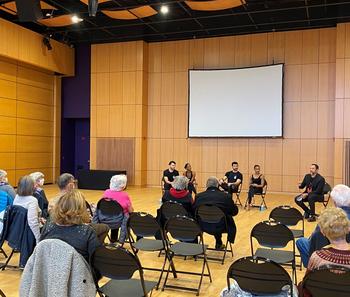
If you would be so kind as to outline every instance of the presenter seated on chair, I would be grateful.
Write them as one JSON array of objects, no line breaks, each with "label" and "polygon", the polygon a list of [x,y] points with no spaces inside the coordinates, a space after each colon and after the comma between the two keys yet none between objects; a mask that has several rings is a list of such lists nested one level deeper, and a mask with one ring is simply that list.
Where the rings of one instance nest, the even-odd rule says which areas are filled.
[{"label": "presenter seated on chair", "polygon": [[174,180],[174,177],[179,176],[179,172],[175,169],[176,167],[176,163],[175,161],[171,161],[168,163],[169,167],[169,168],[163,171],[164,190],[170,190],[171,187]]},{"label": "presenter seated on chair", "polygon": [[183,176],[184,176],[189,179],[188,186],[188,190],[192,195],[192,193],[197,194],[197,190],[196,187],[197,183],[196,182],[196,172],[192,171],[192,168],[190,163],[186,163],[184,167],[185,170],[187,170],[183,172]]},{"label": "presenter seated on chair", "polygon": [[[316,221],[315,208],[315,202],[322,202],[324,199],[323,189],[325,184],[325,180],[319,173],[319,166],[316,164],[312,164],[310,167],[310,173],[305,175],[304,179],[299,185],[299,189],[304,189],[304,192],[296,197],[295,198],[295,203],[299,206],[304,210],[305,214],[305,219],[306,217],[310,223]],[[306,201],[309,205],[309,208],[305,205]]]},{"label": "presenter seated on chair", "polygon": [[238,171],[239,167],[238,162],[234,161],[233,161],[231,165],[232,166],[232,170],[225,173],[225,176],[221,179],[219,181],[220,187],[225,191],[232,195],[232,193],[237,193],[239,189],[240,184],[243,182],[243,175]]},{"label": "presenter seated on chair", "polygon": [[253,199],[255,194],[262,194],[264,186],[265,186],[265,178],[263,174],[261,172],[260,165],[254,165],[254,173],[251,175],[249,183],[249,188],[247,200],[245,207],[246,207],[249,211],[250,207],[254,206],[254,202]]}]

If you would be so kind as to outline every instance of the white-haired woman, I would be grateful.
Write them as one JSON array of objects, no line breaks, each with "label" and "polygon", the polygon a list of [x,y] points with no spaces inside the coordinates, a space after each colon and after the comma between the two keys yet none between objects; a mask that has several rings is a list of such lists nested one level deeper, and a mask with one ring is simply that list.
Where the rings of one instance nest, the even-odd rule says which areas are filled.
[{"label": "white-haired woman", "polygon": [[16,193],[14,189],[8,182],[7,173],[5,170],[0,170],[0,191],[6,192],[8,195],[8,196],[12,198],[13,201],[14,197],[15,199]]},{"label": "white-haired woman", "polygon": [[[108,199],[113,200],[119,203],[123,209],[125,218],[126,217],[128,217],[130,213],[134,211],[129,195],[124,191],[127,185],[127,176],[125,175],[115,175],[111,178],[110,183],[110,189],[108,189],[104,192],[104,196],[103,197]],[[118,229],[112,229],[111,232],[111,241],[114,242],[118,240]]]},{"label": "white-haired woman", "polygon": [[42,188],[44,184],[44,174],[41,172],[35,172],[30,174],[34,181],[34,187],[35,189],[33,195],[38,201],[39,206],[42,212],[42,217],[47,220],[48,214],[48,205],[49,203],[43,188]]}]

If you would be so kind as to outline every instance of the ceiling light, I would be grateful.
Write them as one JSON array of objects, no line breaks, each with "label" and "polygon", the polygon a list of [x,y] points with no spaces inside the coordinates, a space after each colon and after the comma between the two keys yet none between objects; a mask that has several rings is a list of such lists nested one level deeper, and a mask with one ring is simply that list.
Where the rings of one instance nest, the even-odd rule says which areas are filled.
[{"label": "ceiling light", "polygon": [[76,15],[73,15],[71,18],[72,22],[74,23],[78,23],[82,21],[83,20]]},{"label": "ceiling light", "polygon": [[166,14],[170,11],[169,10],[168,6],[164,5],[162,5],[160,9],[161,13]]}]

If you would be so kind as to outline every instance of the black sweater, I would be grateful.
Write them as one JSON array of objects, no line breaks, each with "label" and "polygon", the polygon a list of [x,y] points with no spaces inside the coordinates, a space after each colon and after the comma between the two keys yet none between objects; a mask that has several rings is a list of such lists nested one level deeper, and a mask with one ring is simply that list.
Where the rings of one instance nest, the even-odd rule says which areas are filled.
[{"label": "black sweater", "polygon": [[311,174],[306,174],[300,186],[298,187],[301,189],[306,188],[305,191],[306,194],[307,192],[307,188],[311,187],[312,188],[311,193],[317,194],[319,195],[323,195],[323,191],[325,183],[325,179],[321,176],[322,175],[316,174],[316,176],[312,178]]}]

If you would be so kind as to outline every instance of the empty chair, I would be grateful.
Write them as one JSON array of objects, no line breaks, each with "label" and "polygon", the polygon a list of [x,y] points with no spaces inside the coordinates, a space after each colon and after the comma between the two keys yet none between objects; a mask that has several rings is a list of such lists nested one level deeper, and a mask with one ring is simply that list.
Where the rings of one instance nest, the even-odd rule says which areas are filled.
[{"label": "empty chair", "polygon": [[[122,247],[108,248],[102,246],[96,250],[92,258],[92,266],[99,274],[110,279],[107,283],[100,287],[97,280],[96,285],[98,291],[101,296],[117,297],[119,296],[123,297],[128,296],[136,297],[147,296],[157,284],[157,282],[149,281],[144,280],[143,270],[138,257]],[[136,271],[138,271],[140,278],[138,279],[132,278]]]},{"label": "empty chair", "polygon": [[[221,296],[226,297],[242,296],[240,294],[249,293],[259,295],[288,296],[288,291],[291,291],[291,295],[293,296],[293,283],[287,271],[277,263],[263,258],[255,257],[247,257],[236,260],[229,268],[227,274],[227,288],[223,291]],[[235,280],[231,285],[230,279]]]},{"label": "empty chair", "polygon": [[[227,233],[228,227],[226,217],[222,210],[219,207],[211,205],[202,205],[197,208],[196,214],[196,218],[203,232],[208,233],[212,235],[218,234]],[[223,265],[224,263],[227,251],[231,252],[233,258],[232,244],[228,241],[228,235],[227,237],[224,250],[222,250],[224,256],[221,258],[208,257],[208,259],[221,261]],[[207,249],[215,250],[211,248],[207,248]],[[229,245],[229,250],[228,248]]]},{"label": "empty chair", "polygon": [[[276,222],[270,221],[266,221],[258,223],[254,226],[251,232],[250,239],[252,257],[253,256],[269,259],[279,264],[286,264],[291,266],[293,271],[293,276],[295,284],[297,280],[296,277],[295,252],[295,240],[292,231],[286,226],[282,224]],[[253,238],[255,238],[261,247],[258,247],[254,252]],[[286,247],[292,241],[292,250],[280,250]]]},{"label": "empty chair", "polygon": [[163,203],[161,207],[157,216],[158,221],[163,228],[167,220],[178,215],[181,216],[187,216],[189,215],[185,208],[184,209],[183,205],[177,202],[173,201],[168,201]]},{"label": "empty chair", "polygon": [[[169,256],[169,264],[162,289],[163,291],[166,287],[194,291],[199,295],[202,282],[204,276],[209,277],[211,283],[212,281],[211,276],[206,254],[206,247],[204,244],[203,235],[199,226],[193,219],[181,216],[169,218],[164,227],[165,237],[167,244]],[[168,277],[171,268],[173,264],[173,260],[174,256],[203,256],[203,264],[201,273],[188,271],[180,271],[176,270],[176,274],[187,274],[200,276],[199,284],[197,289],[181,286],[167,285]],[[208,273],[204,274],[205,266],[207,269]],[[169,235],[176,241],[170,240]],[[199,240],[199,243],[193,243]]]}]

